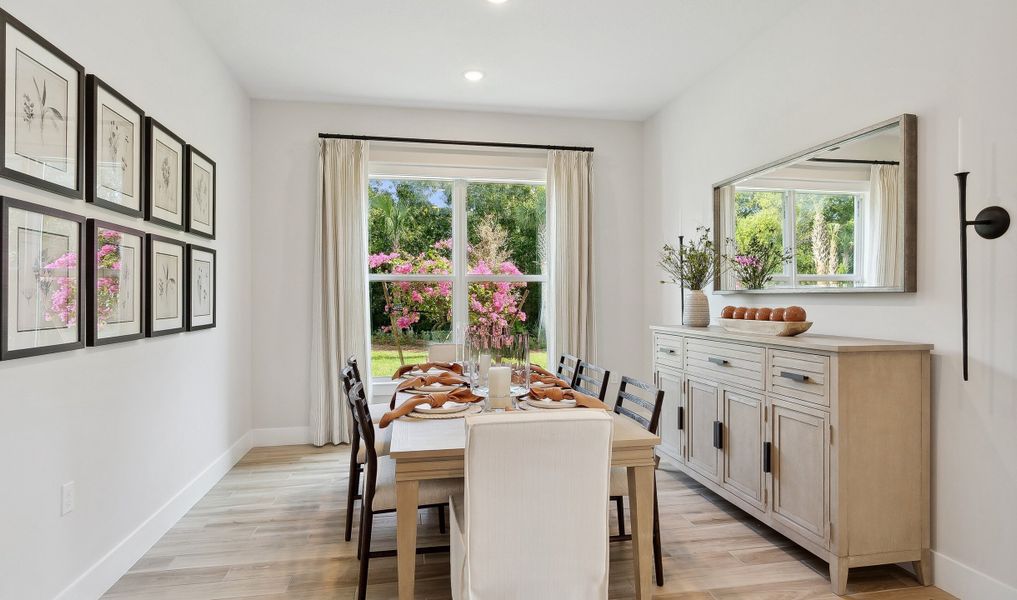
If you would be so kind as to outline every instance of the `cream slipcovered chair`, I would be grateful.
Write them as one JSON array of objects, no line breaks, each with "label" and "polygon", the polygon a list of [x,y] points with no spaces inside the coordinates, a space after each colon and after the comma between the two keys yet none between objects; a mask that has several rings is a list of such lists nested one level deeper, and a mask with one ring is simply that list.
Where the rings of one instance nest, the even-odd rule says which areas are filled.
[{"label": "cream slipcovered chair", "polygon": [[452,497],[450,534],[452,595],[454,600],[531,600],[535,599],[576,600],[607,599],[608,589],[608,513],[597,499],[608,495],[613,422],[609,414],[598,410],[578,410],[559,413],[551,411],[482,415],[466,419],[465,494]]}]

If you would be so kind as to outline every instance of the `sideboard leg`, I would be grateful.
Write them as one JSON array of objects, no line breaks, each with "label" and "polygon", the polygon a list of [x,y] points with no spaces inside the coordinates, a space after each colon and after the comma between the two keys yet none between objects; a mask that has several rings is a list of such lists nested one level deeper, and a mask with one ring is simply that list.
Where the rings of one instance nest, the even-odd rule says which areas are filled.
[{"label": "sideboard leg", "polygon": [[833,593],[839,596],[846,594],[847,590],[848,572],[849,570],[847,558],[831,557],[829,563],[831,585]]},{"label": "sideboard leg", "polygon": [[931,551],[925,548],[922,552],[922,556],[921,560],[911,562],[916,575],[917,580],[924,586],[928,586],[932,585],[932,566]]}]

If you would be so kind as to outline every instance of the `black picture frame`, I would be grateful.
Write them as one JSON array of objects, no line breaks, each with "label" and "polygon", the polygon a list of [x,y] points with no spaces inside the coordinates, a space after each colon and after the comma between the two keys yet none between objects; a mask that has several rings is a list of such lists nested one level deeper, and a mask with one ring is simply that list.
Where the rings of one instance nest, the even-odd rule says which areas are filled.
[{"label": "black picture frame", "polygon": [[[85,86],[85,68],[30,28],[5,11],[0,8],[0,113],[4,120],[0,124],[0,177],[8,179],[63,196],[81,200],[84,186],[84,162],[85,138],[84,134]],[[6,153],[7,136],[11,134],[6,129],[6,117],[8,110],[6,103],[6,88],[9,76],[6,71],[7,57],[7,29],[9,25],[74,70],[77,75],[77,96],[72,103],[76,106],[77,118],[73,128],[76,138],[75,175],[73,188],[40,178],[7,166]]]},{"label": "black picture frame", "polygon": [[[145,293],[148,285],[146,276],[147,266],[147,234],[143,231],[96,219],[88,219],[86,229],[87,233],[86,256],[88,260],[86,266],[86,279],[89,292],[90,307],[88,312],[86,341],[88,346],[98,346],[124,342],[144,338],[147,326]],[[99,249],[97,237],[99,228],[111,230],[138,237],[141,245],[141,258],[139,265],[142,272],[138,274],[142,284],[141,288],[142,296],[139,306],[139,329],[137,333],[127,334],[119,336],[100,338],[98,328],[98,290],[96,256]]]},{"label": "black picture frame", "polygon": [[[144,111],[94,74],[89,74],[86,78],[86,186],[85,200],[97,206],[134,217],[143,217],[145,212],[147,173],[146,157],[147,125]],[[135,141],[140,150],[136,167],[138,172],[137,209],[101,198],[98,193],[99,177],[99,158],[96,151],[97,136],[100,130],[98,126],[98,93],[100,89],[131,109],[138,117],[138,126]]]},{"label": "black picture frame", "polygon": [[[187,185],[186,175],[188,163],[186,142],[151,116],[145,116],[145,134],[146,138],[144,155],[145,189],[144,198],[145,212],[144,217],[146,221],[174,230],[183,231],[186,223]],[[156,213],[154,188],[156,183],[154,148],[156,141],[155,130],[158,130],[180,145],[180,172],[179,179],[180,185],[179,208],[180,222],[176,223],[159,217]]]},{"label": "black picture frame", "polygon": [[[217,296],[218,266],[216,250],[211,248],[196,245],[187,244],[187,275],[188,279],[186,309],[187,331],[194,331],[216,327],[217,304]],[[193,252],[196,250],[210,254],[213,259],[211,285],[212,290],[211,317],[211,323],[198,325],[193,324],[193,313],[194,287],[191,280],[193,264]]]},{"label": "black picture frame", "polygon": [[[76,214],[5,196],[0,198],[0,325],[0,360],[4,361],[84,348],[85,344],[84,320],[81,316],[85,307],[80,290],[85,281],[80,257],[84,256],[86,219]],[[78,224],[78,239],[77,250],[79,259],[77,263],[78,288],[76,313],[77,317],[74,327],[77,334],[77,341],[30,348],[10,349],[8,337],[10,333],[6,328],[9,321],[9,305],[11,290],[9,289],[10,265],[9,213],[12,208],[63,219]]]},{"label": "black picture frame", "polygon": [[[188,275],[186,243],[176,239],[148,233],[146,241],[146,256],[145,269],[146,273],[145,306],[146,337],[156,337],[178,333],[185,331],[187,322],[186,301],[188,293],[187,286],[187,279]],[[156,314],[154,304],[155,300],[152,293],[154,280],[156,276],[154,261],[155,247],[156,242],[179,246],[182,265],[179,285],[180,291],[180,326],[161,330],[155,330]]]},{"label": "black picture frame", "polygon": [[[185,187],[187,192],[186,197],[186,231],[192,234],[210,239],[215,239],[215,233],[217,222],[216,206],[217,186],[217,167],[215,162],[192,145],[187,145]],[[212,166],[211,180],[211,202],[210,213],[212,221],[210,233],[196,228],[193,219],[193,203],[192,184],[194,180],[192,172],[195,155]]]}]

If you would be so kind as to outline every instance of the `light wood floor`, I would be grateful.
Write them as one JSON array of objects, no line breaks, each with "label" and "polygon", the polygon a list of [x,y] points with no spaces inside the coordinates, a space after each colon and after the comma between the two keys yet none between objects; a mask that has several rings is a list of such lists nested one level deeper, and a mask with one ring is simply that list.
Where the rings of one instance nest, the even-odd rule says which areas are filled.
[{"label": "light wood floor", "polygon": [[[208,600],[234,598],[305,600],[353,599],[358,576],[354,544],[342,541],[349,447],[315,449],[305,446],[254,449],[103,596],[110,600],[137,599]],[[655,590],[655,598],[671,600],[832,600],[826,565],[681,474],[662,470],[658,477],[666,585]],[[852,569],[849,584],[850,598],[870,600],[937,600],[954,598],[938,589],[919,587],[909,572],[899,567]],[[417,598],[449,599],[448,554],[418,555]],[[615,543],[611,553],[611,598],[633,598],[629,543]],[[395,558],[371,560],[369,598],[396,599]],[[374,549],[395,548],[395,518],[389,515],[376,517]],[[446,543],[438,533],[436,513],[422,510],[419,543],[428,545]]]}]

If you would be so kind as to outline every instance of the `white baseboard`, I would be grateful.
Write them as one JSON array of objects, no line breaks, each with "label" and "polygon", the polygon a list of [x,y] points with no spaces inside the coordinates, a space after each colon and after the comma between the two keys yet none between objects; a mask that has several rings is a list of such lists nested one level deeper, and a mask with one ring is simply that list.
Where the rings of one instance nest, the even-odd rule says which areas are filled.
[{"label": "white baseboard", "polygon": [[252,432],[253,447],[262,447],[292,445],[311,444],[310,426],[294,426],[292,427],[282,427],[253,429]]},{"label": "white baseboard", "polygon": [[963,600],[1017,600],[1017,589],[984,573],[980,572],[945,555],[934,551],[933,556],[933,574],[935,585],[941,589]]},{"label": "white baseboard", "polygon": [[100,597],[118,580],[246,454],[252,448],[252,434],[248,432],[235,442],[232,446],[216,459],[112,549],[57,595],[56,600],[92,600]]}]

